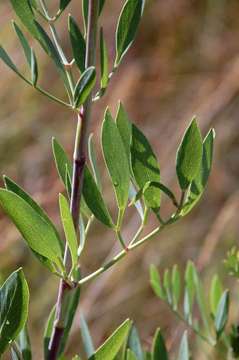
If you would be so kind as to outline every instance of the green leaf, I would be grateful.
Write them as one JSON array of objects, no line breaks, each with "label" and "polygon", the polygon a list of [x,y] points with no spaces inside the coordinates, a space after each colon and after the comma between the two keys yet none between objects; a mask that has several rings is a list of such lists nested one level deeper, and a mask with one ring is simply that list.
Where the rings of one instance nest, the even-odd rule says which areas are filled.
[{"label": "green leaf", "polygon": [[[19,196],[31,206],[39,215],[41,217],[46,221],[55,233],[57,237],[63,252],[63,245],[60,238],[56,228],[43,209],[33,200],[31,196],[27,193],[18,185],[12,180],[6,176],[4,176],[4,182],[6,189],[14,193]],[[51,271],[54,273],[55,269],[52,263],[45,257],[41,255],[40,255],[32,249],[35,256],[37,256],[40,261]]]},{"label": "green leaf", "polygon": [[[137,184],[140,189],[144,188],[147,182],[160,182],[160,171],[158,162],[156,157],[148,141],[142,132],[134,125],[132,127],[132,133],[131,156],[131,164],[135,180]],[[156,210],[160,207],[160,189],[156,187],[150,187],[144,194],[146,206]]]},{"label": "green leaf", "polygon": [[217,307],[215,318],[215,322],[214,323],[217,336],[217,339],[219,339],[222,333],[223,332],[227,322],[229,313],[229,292],[227,289],[222,295],[220,299],[219,303]]},{"label": "green leaf", "polygon": [[38,36],[40,44],[48,55],[53,61],[65,85],[66,89],[69,89],[69,85],[67,77],[65,68],[62,62],[57,50],[55,46],[48,35],[42,27],[36,20],[35,24],[38,31],[39,36]]},{"label": "green leaf", "polygon": [[55,64],[62,78],[67,89],[69,89],[68,81],[67,78],[64,66],[62,63],[58,53],[56,49],[48,35],[39,23],[35,20],[33,12],[29,0],[10,0],[15,11],[17,15],[33,37],[37,39],[47,54],[51,57]]},{"label": "green leaf", "polygon": [[24,200],[13,192],[4,189],[0,189],[0,204],[3,209],[6,213],[11,219],[14,223],[28,244],[30,248],[39,254],[56,263],[60,268],[62,263],[58,260],[62,259],[62,251],[59,240],[54,230],[45,219],[40,216],[39,213]]},{"label": "green leaf", "polygon": [[116,123],[123,142],[128,160],[129,164],[130,167],[131,165],[130,158],[131,154],[131,150],[132,130],[132,125],[126,112],[121,102],[119,104],[117,113],[116,118]]},{"label": "green leaf", "polygon": [[47,360],[48,358],[48,353],[49,353],[48,349],[52,332],[53,330],[54,321],[55,317],[55,306],[54,306],[51,311],[49,315],[48,320],[47,320],[44,332],[43,344],[44,352],[44,359]]},{"label": "green leaf", "polygon": [[37,60],[34,52],[32,48],[31,50],[31,75],[32,85],[35,87],[37,83],[38,77],[38,69]]},{"label": "green leaf", "polygon": [[210,292],[210,306],[211,312],[213,315],[214,317],[216,314],[217,308],[221,297],[223,293],[223,290],[221,282],[218,276],[219,275],[214,275],[214,276],[211,283]]},{"label": "green leaf", "polygon": [[203,323],[206,330],[208,332],[210,331],[208,315],[207,303],[205,297],[201,282],[197,271],[194,265],[192,265],[193,269],[193,278],[196,296],[197,303],[199,308]]},{"label": "green leaf", "polygon": [[104,344],[99,347],[96,351],[89,359],[90,360],[113,360],[119,351],[128,334],[130,326],[130,321],[126,320],[121,326],[117,328],[113,334],[106,340]]},{"label": "green leaf", "polygon": [[91,93],[94,87],[96,80],[96,72],[94,67],[90,67],[84,71],[76,85],[74,92],[74,104],[75,108],[79,108],[82,104],[84,104],[87,99]]},{"label": "green leaf", "polygon": [[60,8],[59,6],[60,10],[60,11],[64,11],[67,6],[68,6],[71,1],[72,0],[60,0]]},{"label": "green leaf", "polygon": [[16,33],[19,39],[21,44],[27,61],[31,69],[31,47],[30,47],[28,42],[26,38],[21,30],[17,24],[13,21],[13,26]]},{"label": "green leaf", "polygon": [[[86,32],[88,20],[88,12],[89,0],[82,0],[82,9],[84,24],[85,32]],[[105,2],[105,0],[99,0],[99,15],[100,15],[103,9]]]},{"label": "green leaf", "polygon": [[98,187],[101,191],[101,185],[100,174],[99,169],[97,165],[96,154],[94,145],[93,140],[93,134],[90,134],[88,142],[88,150],[89,158],[92,170],[93,170],[94,177]]},{"label": "green leaf", "polygon": [[132,326],[130,330],[130,331],[127,343],[127,347],[130,349],[137,359],[138,360],[144,360],[144,356],[138,332],[135,326]]},{"label": "green leaf", "polygon": [[116,33],[116,53],[115,66],[117,67],[121,61],[123,57],[128,50],[132,43],[136,35],[136,34],[142,14],[143,4],[143,0],[127,0],[124,5],[119,18]]},{"label": "green leaf", "polygon": [[83,250],[84,250],[86,238],[85,230],[85,226],[84,221],[82,216],[80,216],[79,224],[80,230],[80,244],[78,248],[78,257],[80,257]]},{"label": "green leaf", "polygon": [[83,195],[86,203],[89,208],[98,220],[107,226],[111,228],[114,227],[111,217],[102,196],[99,189],[98,188],[93,176],[87,166],[85,166],[84,174],[83,191]]},{"label": "green leaf", "polygon": [[0,357],[11,342],[15,340],[25,325],[27,318],[28,314],[29,296],[29,292],[27,283],[24,275],[21,269],[19,269],[11,274],[9,278],[5,282],[0,289]]},{"label": "green leaf", "polygon": [[23,360],[32,360],[32,356],[31,345],[28,330],[26,324],[25,326],[20,333],[19,338],[19,346],[22,354]]},{"label": "green leaf", "polygon": [[191,315],[194,301],[195,293],[194,274],[194,264],[190,261],[188,261],[185,273],[185,286],[184,305],[184,313],[187,320],[188,321],[190,322],[191,318]]},{"label": "green leaf", "polygon": [[74,269],[77,265],[78,261],[78,253],[77,255],[78,248],[78,244],[77,237],[72,217],[67,199],[61,194],[59,196],[59,202],[61,217],[62,222],[65,234],[66,240],[68,244],[71,255],[72,262],[72,266]]},{"label": "green leaf", "polygon": [[128,162],[127,157],[123,143],[118,129],[108,109],[107,109],[103,123],[102,128],[102,145],[105,162],[110,175],[115,192],[117,200],[118,206],[121,210],[124,210],[127,204],[130,182],[130,175]]},{"label": "green leaf", "polygon": [[209,176],[211,172],[213,156],[213,149],[215,136],[215,132],[212,128],[205,138],[203,142],[203,153],[202,158],[201,165],[196,177],[191,184],[188,199],[182,210],[182,215],[185,215],[191,211],[191,210],[197,203],[200,199],[204,191],[208,181]]},{"label": "green leaf", "polygon": [[70,177],[71,179],[72,175],[72,165],[65,151],[59,142],[54,138],[52,138],[52,146],[54,158],[56,166],[59,176],[61,179],[64,185],[66,186],[66,173],[68,169]]},{"label": "green leaf", "polygon": [[134,352],[129,349],[127,351],[127,355],[126,360],[138,360],[138,359],[134,353]]},{"label": "green leaf", "polygon": [[161,284],[161,281],[159,273],[155,265],[151,265],[150,268],[150,282],[153,289],[155,293],[160,299],[165,300],[166,296],[165,292]]},{"label": "green leaf", "polygon": [[57,234],[58,234],[56,228],[46,213],[43,209],[43,208],[39,206],[31,196],[27,193],[17,184],[11,179],[9,177],[5,176],[4,177],[4,182],[6,189],[14,193],[20,197],[32,207],[52,228],[55,232]]},{"label": "green leaf", "polygon": [[135,200],[136,195],[137,197],[137,193],[133,184],[131,183],[130,182],[129,195],[130,204],[133,203],[140,217],[141,221],[144,219],[144,211],[141,203],[140,200],[136,201]]},{"label": "green leaf", "polygon": [[109,81],[109,72],[108,55],[107,46],[104,37],[103,32],[103,28],[101,28],[100,31],[100,55],[101,73],[101,89],[106,89]]},{"label": "green leaf", "polygon": [[0,58],[5,64],[6,65],[19,76],[23,79],[23,77],[21,73],[19,71],[16,66],[11,59],[7,53],[1,45],[0,48]]},{"label": "green leaf", "polygon": [[157,330],[154,337],[152,353],[153,355],[152,360],[168,360],[168,354],[164,339],[163,337],[160,329],[157,329]]},{"label": "green leaf", "polygon": [[68,28],[70,36],[71,43],[73,54],[76,64],[81,72],[83,73],[85,70],[85,59],[86,47],[85,40],[76,22],[72,16],[69,16],[68,21]]},{"label": "green leaf", "polygon": [[27,29],[33,37],[39,40],[39,34],[38,30],[34,21],[34,15],[29,1],[27,0],[20,0],[22,1],[16,0],[10,0],[13,8],[16,14]]},{"label": "green leaf", "polygon": [[181,290],[181,286],[180,273],[179,273],[177,265],[174,265],[172,272],[172,288],[173,306],[175,310],[177,310],[179,301],[180,300]]},{"label": "green leaf", "polygon": [[89,330],[88,325],[86,321],[83,313],[81,311],[80,315],[81,331],[81,335],[84,347],[85,352],[88,358],[92,356],[95,352],[95,351],[91,335]]},{"label": "green leaf", "polygon": [[[65,323],[65,327],[62,338],[61,339],[59,347],[59,355],[63,356],[67,343],[75,316],[78,308],[80,297],[81,291],[81,287],[77,287],[71,291],[69,295],[66,312]],[[74,280],[79,281],[81,277],[80,269],[79,268],[74,270],[73,274]]]},{"label": "green leaf", "polygon": [[182,190],[186,190],[190,184],[196,177],[201,165],[203,149],[201,134],[196,121],[196,118],[193,118],[192,122],[187,129],[184,135],[181,143],[179,147],[177,152],[176,163],[176,169],[179,182],[180,186]]},{"label": "green leaf", "polygon": [[172,296],[171,289],[172,291],[171,287],[170,270],[168,269],[166,269],[163,276],[163,286],[166,293],[168,303],[171,305],[172,305]]},{"label": "green leaf", "polygon": [[186,331],[185,331],[180,344],[179,352],[177,360],[190,360],[189,348],[188,343],[188,336]]}]

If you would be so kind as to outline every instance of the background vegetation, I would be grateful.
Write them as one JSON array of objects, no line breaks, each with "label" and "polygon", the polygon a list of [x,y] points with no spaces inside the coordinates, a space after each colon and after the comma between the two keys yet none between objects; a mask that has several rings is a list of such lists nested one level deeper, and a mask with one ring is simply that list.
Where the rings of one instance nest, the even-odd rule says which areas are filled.
[{"label": "background vegetation", "polygon": [[[236,243],[239,229],[238,221],[239,197],[238,187],[239,159],[239,124],[238,120],[239,96],[239,25],[238,21],[239,5],[237,0],[180,0],[156,1],[148,0],[145,14],[135,45],[112,82],[112,86],[104,99],[96,106],[92,128],[97,142],[105,104],[111,104],[113,114],[116,109],[117,100],[121,99],[133,120],[139,124],[156,149],[161,164],[163,181],[172,186],[177,181],[173,168],[175,151],[186,126],[194,113],[198,116],[200,126],[205,134],[211,125],[216,128],[217,135],[213,170],[205,196],[190,216],[170,228],[151,243],[136,251],[95,283],[91,282],[82,294],[82,306],[97,344],[128,316],[135,320],[146,346],[151,342],[151,337],[156,327],[160,325],[168,341],[169,348],[174,348],[183,332],[183,326],[172,318],[166,307],[154,296],[149,284],[148,264],[153,263],[163,269],[177,262],[183,270],[187,258],[194,260],[201,271],[206,285],[215,268],[224,275],[223,260],[228,249]],[[60,139],[70,154],[76,119],[69,118],[61,107],[34,93],[15,77],[4,65],[0,63],[1,84],[0,101],[0,172],[8,174],[33,195],[46,209],[53,219],[59,222],[56,196],[63,188],[56,175],[51,153],[50,140],[53,135]],[[55,300],[58,282],[34,260],[11,223],[1,213],[0,222],[0,270],[3,277],[20,265],[25,267],[31,293],[30,326],[33,333],[35,349],[39,348],[38,344],[46,316]],[[86,250],[88,256],[83,258],[82,269],[86,272],[94,269],[115,250],[112,240],[98,224]],[[13,15],[8,1],[0,2],[0,17],[1,23],[0,42],[4,44],[19,65],[24,61],[9,21]],[[106,39],[113,52],[113,32],[117,19],[114,15],[120,9],[122,1],[107,1],[104,19]],[[47,74],[45,86],[58,91],[57,75],[43,53],[38,51]],[[128,214],[125,236],[133,231],[138,219]],[[80,20],[80,10],[74,1],[68,11]],[[79,342],[79,315],[74,324],[74,341]],[[63,43],[67,43],[66,21],[63,17],[61,31]],[[238,289],[235,285],[231,296],[238,302]],[[201,359],[195,342],[195,359]],[[109,189],[107,203],[111,203],[112,195]],[[225,282],[230,288],[230,279],[225,276]],[[232,316],[239,312],[236,308],[232,310]],[[104,185],[107,190],[107,179]]]}]

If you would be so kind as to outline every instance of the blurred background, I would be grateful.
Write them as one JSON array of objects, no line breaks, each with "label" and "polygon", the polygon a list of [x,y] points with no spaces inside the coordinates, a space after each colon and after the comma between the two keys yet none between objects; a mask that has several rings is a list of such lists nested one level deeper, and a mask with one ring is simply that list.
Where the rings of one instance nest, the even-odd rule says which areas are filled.
[{"label": "blurred background", "polygon": [[[221,274],[227,286],[232,286],[223,266],[226,251],[238,241],[238,230],[239,192],[238,188],[239,166],[239,20],[239,0],[147,0],[145,14],[134,46],[129,52],[111,83],[106,96],[95,106],[91,126],[97,147],[100,151],[99,136],[103,113],[107,104],[115,115],[118,99],[122,101],[131,118],[144,132],[151,142],[160,161],[162,181],[179,193],[175,172],[175,154],[182,135],[192,116],[196,113],[204,136],[212,125],[217,135],[213,170],[206,192],[199,205],[190,215],[129,256],[107,273],[83,288],[81,303],[97,346],[127,316],[135,321],[146,348],[150,345],[155,328],[160,326],[168,341],[168,347],[174,352],[184,328],[154,295],[149,284],[149,265],[153,263],[163,270],[177,262],[182,271],[188,258],[194,260],[201,271],[206,286],[215,270]],[[71,156],[76,122],[73,114],[60,106],[50,102],[27,86],[0,62],[1,85],[0,98],[0,173],[9,175],[38,200],[62,231],[60,224],[57,196],[63,189],[55,170],[51,149],[51,137],[55,136],[65,147]],[[19,266],[23,266],[30,286],[31,299],[29,327],[32,333],[35,358],[41,359],[41,338],[47,316],[56,298],[58,280],[50,275],[33,257],[8,219],[0,212],[0,271],[2,279]],[[85,275],[93,271],[117,250],[114,237],[100,225],[96,221],[90,232],[86,250],[82,257],[82,268]],[[9,1],[0,1],[0,40],[23,73],[28,69],[10,22],[14,16]],[[37,44],[33,42],[40,62],[40,81],[43,87],[63,97],[63,88],[52,65]],[[106,1],[105,11],[101,19],[112,59],[114,54],[114,32],[122,1]],[[113,212],[115,206],[110,183],[102,159],[102,153],[97,153],[104,182],[104,195]],[[139,220],[135,212],[129,211],[125,221],[124,236],[129,239],[137,227]],[[71,53],[66,27],[67,19],[64,15],[57,25],[64,48],[70,59]],[[79,315],[73,326],[73,338],[69,353],[74,354],[80,347]],[[67,8],[66,15],[70,12],[81,23],[81,2],[72,0],[72,5]],[[192,341],[195,359],[204,359],[197,341]],[[233,295],[238,302],[238,288],[233,286]],[[163,206],[166,214],[169,210],[169,204],[165,201]],[[55,1],[48,1],[50,8],[56,9]],[[236,306],[232,314],[239,315]]]}]

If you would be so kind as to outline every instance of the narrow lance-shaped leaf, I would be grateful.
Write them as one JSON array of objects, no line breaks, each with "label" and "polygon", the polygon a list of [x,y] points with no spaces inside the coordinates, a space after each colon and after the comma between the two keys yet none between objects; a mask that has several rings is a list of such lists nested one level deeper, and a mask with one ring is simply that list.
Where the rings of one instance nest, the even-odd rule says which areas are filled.
[{"label": "narrow lance-shaped leaf", "polygon": [[52,138],[52,148],[55,162],[56,166],[59,176],[64,184],[66,185],[66,172],[68,169],[70,177],[71,179],[72,175],[72,165],[65,151],[59,142],[54,138]]},{"label": "narrow lance-shaped leaf", "polygon": [[78,248],[78,256],[79,258],[81,254],[84,249],[85,245],[86,237],[85,230],[85,226],[84,221],[82,216],[80,215],[79,225],[80,235],[80,244]]},{"label": "narrow lance-shaped leaf", "polygon": [[72,267],[75,268],[78,262],[78,253],[77,255],[78,250],[78,246],[77,237],[72,217],[67,199],[61,194],[59,196],[59,202],[61,217],[66,239],[70,250],[72,262]]},{"label": "narrow lance-shaped leaf", "polygon": [[190,322],[193,305],[195,294],[194,274],[194,266],[192,262],[190,261],[188,261],[185,273],[185,285],[184,304],[184,313],[187,320],[188,321]]},{"label": "narrow lance-shaped leaf", "polygon": [[39,39],[39,35],[38,30],[34,21],[34,14],[31,7],[30,1],[26,0],[20,0],[22,1],[16,0],[10,0],[13,8],[16,14],[24,25],[27,28],[31,35],[37,39]]},{"label": "narrow lance-shaped leaf", "polygon": [[[62,355],[63,356],[70,333],[71,327],[72,329],[72,324],[75,317],[79,302],[80,298],[81,289],[80,287],[76,287],[76,288],[72,290],[67,306],[66,314],[65,319],[65,327],[63,333],[63,335],[60,342],[59,349],[59,353],[60,359]],[[73,272],[73,274],[75,281],[79,281],[81,277],[80,269],[76,268]]]},{"label": "narrow lance-shaped leaf", "polygon": [[58,71],[62,79],[67,90],[69,90],[69,85],[67,77],[65,68],[62,62],[57,50],[55,46],[48,35],[40,24],[36,21],[35,20],[35,24],[38,31],[39,36],[38,34],[39,41],[41,45],[50,58],[52,59],[55,64],[56,68]]},{"label": "narrow lance-shaped leaf", "polygon": [[171,306],[172,304],[171,282],[170,270],[168,269],[166,269],[163,276],[163,285],[167,298],[167,299],[168,302]]},{"label": "narrow lance-shaped leaf", "polygon": [[172,292],[173,302],[173,306],[175,310],[178,308],[178,304],[180,299],[181,289],[181,283],[180,276],[177,265],[174,265],[172,272]]},{"label": "narrow lance-shaped leaf", "polygon": [[116,125],[112,118],[112,117],[108,109],[105,114],[105,116],[102,127],[102,145],[105,162],[111,178],[115,192],[119,209],[124,210],[127,204],[128,198],[129,189],[130,181],[130,175],[128,162],[125,150],[120,134]]},{"label": "narrow lance-shaped leaf", "polygon": [[123,57],[131,45],[136,35],[136,31],[137,31],[142,14],[143,5],[144,5],[142,0],[127,0],[124,5],[119,18],[116,33],[116,53],[115,66],[117,67],[121,61]]},{"label": "narrow lance-shaped leaf", "polygon": [[166,295],[164,290],[161,284],[161,281],[159,273],[157,269],[154,265],[151,265],[150,268],[150,282],[153,289],[157,296],[163,300],[167,299],[166,298]]},{"label": "narrow lance-shaped leaf", "polygon": [[110,215],[103,199],[101,193],[98,188],[93,176],[87,166],[86,165],[84,172],[83,193],[84,198],[87,205],[92,212],[98,220],[107,226],[111,228],[114,226]]},{"label": "narrow lance-shaped leaf", "polygon": [[210,292],[210,307],[212,315],[215,316],[219,302],[223,293],[223,290],[222,285],[218,276],[219,275],[214,275],[214,276],[211,283]]},{"label": "narrow lance-shaped leaf", "polygon": [[60,11],[64,11],[67,6],[68,6],[71,1],[72,0],[60,0],[60,6],[59,7]]},{"label": "narrow lance-shaped leaf", "polygon": [[93,134],[90,134],[88,142],[88,150],[89,158],[91,165],[91,167],[93,171],[94,177],[99,189],[101,190],[101,185],[100,174],[99,169],[97,164],[96,155],[95,149],[93,141]]},{"label": "narrow lance-shaped leaf", "polygon": [[19,269],[10,275],[10,276],[5,282],[0,289],[0,357],[6,349],[10,342],[14,341],[18,335],[25,325],[27,318],[28,314],[29,296],[29,292],[27,283],[23,273],[21,269]]},{"label": "narrow lance-shaped leaf", "polygon": [[61,267],[62,251],[58,238],[52,226],[41,217],[37,211],[33,208],[24,200],[13,192],[4,189],[0,189],[0,204],[2,208],[11,219],[14,223],[30,247],[32,249],[39,254],[54,262]]},{"label": "narrow lance-shaped leaf", "polygon": [[[89,0],[82,0],[82,9],[84,24],[85,32],[86,32],[88,21],[88,12],[89,4]],[[105,2],[105,0],[99,0],[99,15],[100,15],[103,9]]]},{"label": "narrow lance-shaped leaf", "polygon": [[80,317],[81,331],[81,335],[84,347],[85,352],[88,358],[92,356],[95,352],[95,351],[91,335],[90,334],[89,328],[84,316],[84,315],[81,311]]},{"label": "narrow lance-shaped leaf", "polygon": [[48,359],[49,352],[48,349],[52,332],[54,323],[55,315],[55,306],[54,306],[51,311],[47,320],[44,331],[43,344],[44,354],[44,358],[45,360]]},{"label": "narrow lance-shaped leaf", "polygon": [[81,72],[83,73],[85,70],[85,59],[86,47],[85,40],[76,22],[72,16],[69,16],[68,21],[68,28],[70,36],[71,43],[73,54],[76,64]]},{"label": "narrow lance-shaped leaf", "polygon": [[130,204],[133,203],[139,215],[141,220],[143,220],[144,216],[144,211],[141,203],[140,200],[136,201],[135,202],[135,198],[137,194],[137,193],[133,184],[131,183],[130,182],[129,195]]},{"label": "narrow lance-shaped leaf", "polygon": [[138,332],[135,326],[132,326],[130,330],[129,337],[128,335],[127,348],[129,348],[130,349],[137,359],[138,360],[144,360],[144,356],[143,351],[140,340]]},{"label": "narrow lance-shaped leaf", "polygon": [[32,48],[31,50],[31,78],[33,86],[35,87],[37,83],[38,77],[38,69],[37,60],[34,52]]},{"label": "narrow lance-shaped leaf", "polygon": [[196,177],[201,165],[203,149],[201,134],[196,121],[196,118],[193,118],[192,122],[187,129],[184,135],[181,143],[179,147],[177,152],[176,165],[177,174],[180,186],[182,190],[186,190],[190,184]]},{"label": "narrow lance-shaped leaf", "polygon": [[[158,162],[150,144],[142,132],[134,125],[132,127],[132,133],[131,156],[131,164],[135,180],[137,184],[140,189],[144,188],[147,182],[160,182],[160,171]],[[146,205],[151,208],[157,211],[160,206],[160,189],[156,187],[151,187],[146,190],[144,194]]]},{"label": "narrow lance-shaped leaf", "polygon": [[[19,196],[31,206],[39,215],[41,217],[46,221],[55,233],[58,239],[58,240],[63,252],[63,245],[60,238],[56,228],[48,216],[45,212],[34,200],[31,196],[27,193],[18,185],[12,180],[6,176],[4,176],[4,182],[6,189],[13,192],[17,195]],[[51,271],[53,272],[55,271],[55,267],[53,266],[52,262],[45,257],[41,255],[40,255],[32,249],[31,249],[36,257]]]},{"label": "narrow lance-shaped leaf", "polygon": [[27,81],[26,80],[21,73],[20,73],[18,69],[9,56],[2,46],[0,44],[0,58],[5,64],[7,66],[13,71],[22,79],[25,81]]},{"label": "narrow lance-shaped leaf", "polygon": [[79,108],[82,104],[84,104],[87,99],[91,93],[94,87],[96,80],[96,72],[94,67],[90,67],[84,71],[76,85],[74,92],[74,104],[75,108]]},{"label": "narrow lance-shaped leaf", "polygon": [[186,330],[183,336],[180,344],[179,353],[177,359],[178,360],[190,360],[190,356],[188,342],[188,336]]},{"label": "narrow lance-shaped leaf", "polygon": [[163,337],[160,329],[157,329],[157,330],[154,337],[152,352],[152,360],[168,360],[168,354],[164,339]]},{"label": "narrow lance-shaped leaf", "polygon": [[27,61],[29,66],[31,67],[31,48],[26,38],[21,30],[17,24],[13,21],[13,26],[16,33],[19,39],[21,44]]},{"label": "narrow lance-shaped leaf", "polygon": [[32,355],[30,339],[29,334],[27,327],[27,325],[25,325],[25,326],[20,333],[18,342],[19,344],[20,349],[22,354],[23,360],[32,360]]},{"label": "narrow lance-shaped leaf", "polygon": [[203,142],[203,153],[202,158],[201,165],[196,177],[193,181],[190,187],[190,191],[189,193],[188,200],[182,210],[182,214],[185,215],[191,211],[191,210],[197,203],[200,199],[204,191],[207,184],[210,173],[211,173],[213,157],[213,149],[215,136],[215,132],[212,128],[205,138]]},{"label": "narrow lance-shaped leaf", "polygon": [[202,285],[197,271],[194,265],[193,266],[193,277],[195,289],[196,298],[197,302],[200,312],[203,323],[206,330],[208,333],[210,330],[209,321],[208,310],[206,301],[203,289],[202,290]]},{"label": "narrow lance-shaped leaf", "polygon": [[99,347],[96,351],[89,359],[90,360],[113,360],[118,353],[125,340],[130,328],[130,321],[126,320],[121,326],[117,328],[113,334],[106,340],[104,344]]},{"label": "narrow lance-shaped leaf", "polygon": [[124,145],[127,157],[129,162],[129,166],[131,166],[130,157],[130,152],[132,137],[132,123],[131,123],[127,113],[124,108],[122,103],[120,102],[118,106],[118,108],[116,118],[116,123],[121,137]]},{"label": "narrow lance-shaped leaf", "polygon": [[229,313],[229,292],[227,289],[222,295],[218,304],[216,313],[215,318],[215,323],[214,321],[216,333],[218,340],[223,332],[227,322]]},{"label": "narrow lance-shaped leaf", "polygon": [[100,54],[101,72],[101,89],[106,89],[108,84],[109,78],[108,58],[108,54],[107,47],[104,37],[103,30],[103,28],[101,28],[100,33]]},{"label": "narrow lance-shaped leaf", "polygon": [[[67,155],[66,152],[61,144],[54,138],[52,140],[52,146],[54,158],[57,170],[58,173],[60,178],[65,186],[69,199],[71,195],[71,181],[73,172],[73,168],[72,164]],[[81,213],[83,213],[88,219],[91,215],[91,213],[86,205],[83,197],[81,200]]]}]

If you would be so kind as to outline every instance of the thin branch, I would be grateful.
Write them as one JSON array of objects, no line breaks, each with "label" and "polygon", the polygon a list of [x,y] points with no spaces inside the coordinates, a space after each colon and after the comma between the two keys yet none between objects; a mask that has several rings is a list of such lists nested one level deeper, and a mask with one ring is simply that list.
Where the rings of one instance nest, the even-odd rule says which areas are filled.
[{"label": "thin branch", "polygon": [[[77,127],[75,141],[75,145],[73,161],[72,191],[71,196],[70,207],[75,229],[79,238],[79,223],[80,203],[82,190],[84,169],[86,160],[87,142],[89,123],[91,114],[92,98],[92,94],[86,102],[78,117]],[[61,280],[59,285],[58,296],[56,307],[56,313],[54,325],[49,345],[48,360],[56,360],[58,353],[62,337],[63,336],[66,324],[66,315],[69,304],[69,292],[71,289],[65,281]],[[94,66],[95,62],[96,41],[97,35],[98,5],[98,0],[89,0],[88,26],[87,33],[86,57],[85,61],[86,69],[90,66]],[[69,250],[66,244],[64,258],[64,263],[67,271],[70,269],[71,265]]]},{"label": "thin branch", "polygon": [[137,242],[131,244],[127,249],[128,250],[123,250],[119,253],[112,259],[103,266],[98,269],[94,272],[80,280],[76,285],[80,286],[92,280],[102,274],[110,268],[117,263],[134,249],[135,249],[151,239],[162,231],[165,226],[161,225],[153,230],[153,231],[141,239]]}]

